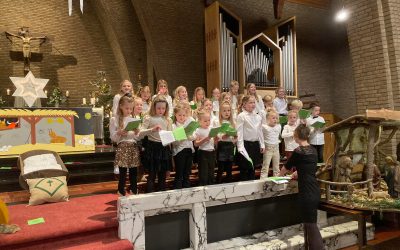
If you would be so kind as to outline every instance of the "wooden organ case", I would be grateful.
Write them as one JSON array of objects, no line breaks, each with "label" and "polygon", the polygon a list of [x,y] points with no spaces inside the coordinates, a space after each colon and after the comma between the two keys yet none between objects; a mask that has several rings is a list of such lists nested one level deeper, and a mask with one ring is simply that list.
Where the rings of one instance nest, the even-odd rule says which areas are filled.
[{"label": "wooden organ case", "polygon": [[276,43],[280,48],[282,52],[281,70],[282,74],[281,84],[286,90],[287,97],[292,98],[298,98],[297,75],[297,64],[296,31],[296,18],[295,16],[278,23],[263,32]]},{"label": "wooden organ case", "polygon": [[242,67],[243,61],[239,59],[243,57],[241,56],[242,32],[242,22],[240,18],[216,1],[205,9],[205,29],[206,51],[207,95],[210,96],[213,89],[217,87],[222,91],[229,91],[230,81],[241,79],[243,74]]}]

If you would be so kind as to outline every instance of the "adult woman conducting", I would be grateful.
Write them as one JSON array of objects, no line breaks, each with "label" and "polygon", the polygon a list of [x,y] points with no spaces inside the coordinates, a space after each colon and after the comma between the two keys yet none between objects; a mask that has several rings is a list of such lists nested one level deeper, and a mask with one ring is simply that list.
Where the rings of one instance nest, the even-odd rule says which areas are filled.
[{"label": "adult woman conducting", "polygon": [[310,130],[305,124],[301,124],[294,130],[294,139],[300,145],[293,152],[286,165],[281,169],[280,174],[282,176],[294,167],[296,167],[298,178],[298,187],[299,191],[298,196],[298,202],[304,228],[305,249],[324,249],[322,238],[317,225],[317,211],[320,200],[320,190],[316,179],[317,161],[317,152],[308,142],[308,138],[310,134]]}]

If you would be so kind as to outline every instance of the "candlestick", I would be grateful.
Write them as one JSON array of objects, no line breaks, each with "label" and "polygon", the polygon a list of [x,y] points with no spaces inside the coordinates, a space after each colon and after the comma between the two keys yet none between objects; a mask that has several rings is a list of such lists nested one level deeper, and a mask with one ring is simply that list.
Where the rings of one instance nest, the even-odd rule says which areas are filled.
[{"label": "candlestick", "polygon": [[67,89],[65,96],[68,97],[69,97],[69,91]]},{"label": "candlestick", "polygon": [[91,105],[95,105],[95,102],[97,100],[93,97],[91,98],[90,99],[90,103]]},{"label": "candlestick", "polygon": [[85,105],[86,105],[86,98],[82,98],[82,104]]},{"label": "candlestick", "polygon": [[10,91],[11,93],[10,89],[7,89],[6,91],[8,96],[9,94],[10,96]]}]

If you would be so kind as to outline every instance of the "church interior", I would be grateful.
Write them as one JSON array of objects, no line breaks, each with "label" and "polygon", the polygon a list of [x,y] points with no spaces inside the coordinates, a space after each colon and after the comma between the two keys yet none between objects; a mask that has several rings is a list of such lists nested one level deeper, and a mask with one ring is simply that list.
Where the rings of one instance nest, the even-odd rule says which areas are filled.
[{"label": "church interior", "polygon": [[3,11],[0,23],[0,249],[347,249],[398,249],[400,238],[400,109],[400,56],[400,0],[134,0],[45,0],[1,0],[0,7]]}]

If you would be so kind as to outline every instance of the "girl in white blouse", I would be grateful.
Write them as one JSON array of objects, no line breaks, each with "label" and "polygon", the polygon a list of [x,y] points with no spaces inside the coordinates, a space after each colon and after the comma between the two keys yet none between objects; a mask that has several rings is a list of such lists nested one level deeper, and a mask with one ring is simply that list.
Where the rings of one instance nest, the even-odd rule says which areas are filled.
[{"label": "girl in white blouse", "polygon": [[261,116],[255,113],[256,100],[254,96],[247,95],[242,98],[242,107],[243,111],[238,115],[236,123],[237,134],[238,136],[237,143],[238,153],[238,163],[240,170],[240,174],[241,180],[250,180],[254,179],[254,168],[262,164],[262,155],[265,149],[263,133],[262,128],[262,120]]},{"label": "girl in white blouse", "polygon": [[148,134],[148,141],[145,150],[144,156],[146,165],[145,166],[149,173],[147,181],[147,192],[153,192],[156,175],[158,176],[158,187],[160,191],[164,191],[166,187],[166,173],[172,169],[172,157],[170,145],[164,146],[163,147],[159,133],[159,129],[172,131],[172,122],[169,115],[169,106],[167,101],[163,95],[158,95],[153,101],[148,115],[143,119],[142,130],[145,131],[152,127],[158,128],[158,130],[154,130]]},{"label": "girl in white blouse", "polygon": [[169,106],[168,117],[172,117],[173,113],[173,108],[172,97],[169,95],[168,84],[166,80],[160,79],[157,83],[156,92],[155,90],[156,94],[153,96],[152,100],[155,101],[153,100],[157,97],[155,96],[161,95],[165,98]]},{"label": "girl in white blouse", "polygon": [[[234,148],[237,140],[237,136],[233,136],[222,133],[218,134],[217,153],[217,160],[218,168],[216,182],[221,184],[222,180],[222,175],[225,170],[226,173],[225,182],[232,182],[232,169],[234,158]],[[219,119],[214,120],[214,127],[218,127],[227,122],[231,128],[235,128],[235,124],[233,120],[233,115],[231,106],[230,102],[222,102],[220,106],[219,115]]]},{"label": "girl in white blouse", "polygon": [[[194,137],[190,136],[185,140],[177,141],[173,142],[172,147],[172,152],[175,164],[176,173],[175,174],[175,181],[174,185],[176,189],[186,188],[190,187],[190,182],[189,177],[193,163],[193,156],[194,150],[193,143]],[[179,127],[185,127],[194,120],[190,115],[190,106],[189,111],[185,104],[185,103],[178,103],[174,108],[174,113],[175,121],[172,127],[173,130]]]},{"label": "girl in white blouse", "polygon": [[299,146],[296,142],[294,138],[294,132],[298,125],[299,125],[298,112],[295,110],[291,110],[288,114],[288,124],[285,125],[282,132],[282,138],[284,139],[285,149],[285,155],[288,160],[291,156],[294,150],[295,149]]},{"label": "girl in white blouse", "polygon": [[265,116],[265,109],[263,101],[260,95],[257,95],[256,90],[256,85],[253,83],[248,83],[246,87],[248,96],[249,95],[254,96],[255,100],[255,112],[263,117]]},{"label": "girl in white blouse", "polygon": [[118,111],[119,99],[120,101],[121,97],[127,94],[131,96],[133,96],[133,87],[132,83],[128,80],[125,80],[121,82],[120,87],[120,92],[115,95],[113,99],[112,113],[115,117]]},{"label": "girl in white blouse", "polygon": [[114,168],[118,168],[119,172],[118,192],[122,196],[126,195],[125,186],[127,170],[129,168],[130,191],[135,195],[137,192],[137,168],[140,164],[140,154],[139,149],[136,145],[138,138],[138,130],[134,131],[128,131],[124,130],[127,124],[130,120],[133,109],[133,98],[126,96],[122,96],[119,100],[117,112],[116,116],[111,118],[110,123],[110,137],[117,145],[117,146],[114,164]]}]

